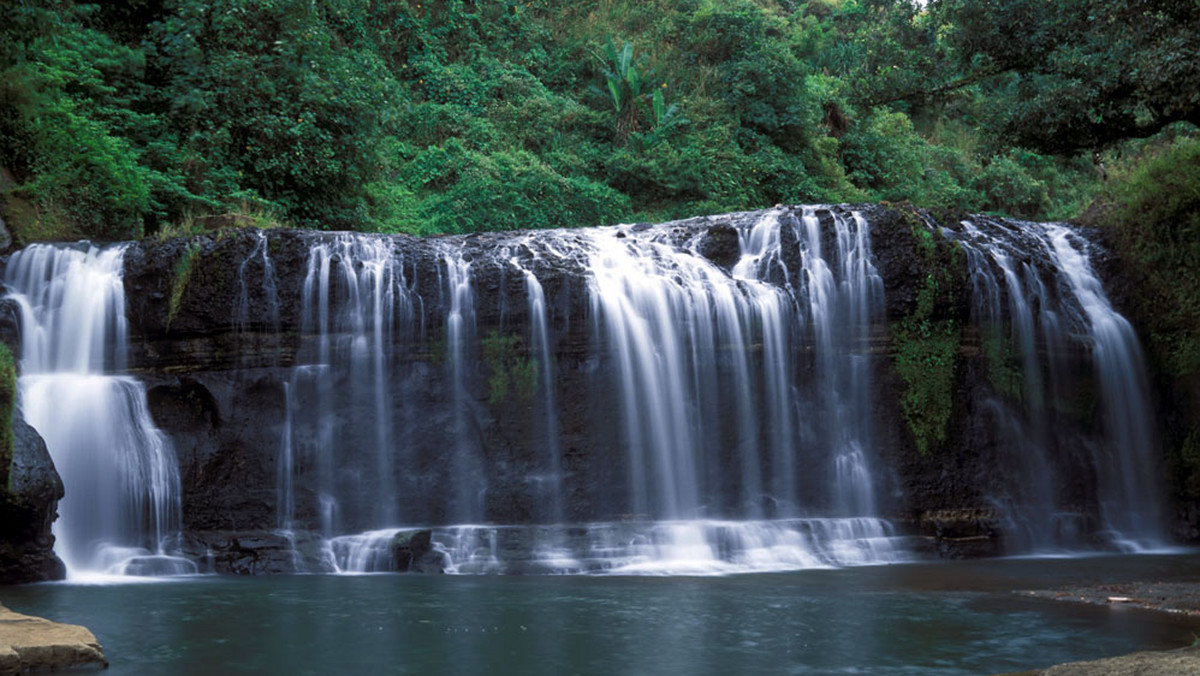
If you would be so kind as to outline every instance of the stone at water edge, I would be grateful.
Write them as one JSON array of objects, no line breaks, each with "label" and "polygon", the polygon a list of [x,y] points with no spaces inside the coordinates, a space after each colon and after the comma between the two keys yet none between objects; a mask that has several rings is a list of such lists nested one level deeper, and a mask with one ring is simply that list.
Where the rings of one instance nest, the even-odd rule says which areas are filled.
[{"label": "stone at water edge", "polygon": [[1075,662],[1058,665],[1041,671],[1027,672],[1036,676],[1180,676],[1200,674],[1200,648],[1190,647],[1172,651],[1146,651],[1115,657],[1083,662]]},{"label": "stone at water edge", "polygon": [[24,419],[18,409],[13,418],[13,454],[6,484],[0,482],[0,584],[13,584],[65,578],[65,567],[53,551],[52,523],[57,516],[58,501],[64,496],[64,487],[41,437]]},{"label": "stone at water edge", "polygon": [[90,630],[81,626],[57,623],[41,618],[20,614],[0,606],[0,676],[7,676],[32,671],[45,671],[67,669],[102,669],[108,667],[108,663],[96,638]]},{"label": "stone at water edge", "polygon": [[444,572],[441,555],[434,551],[432,545],[432,530],[420,530],[416,531],[400,531],[394,536],[391,544],[397,572],[434,573],[439,574]]}]

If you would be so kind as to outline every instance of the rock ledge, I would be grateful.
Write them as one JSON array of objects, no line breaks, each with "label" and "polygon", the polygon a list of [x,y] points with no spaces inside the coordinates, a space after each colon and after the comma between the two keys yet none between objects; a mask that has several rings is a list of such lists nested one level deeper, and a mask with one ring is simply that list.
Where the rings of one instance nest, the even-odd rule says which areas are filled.
[{"label": "rock ledge", "polygon": [[102,669],[108,667],[108,663],[95,636],[86,627],[57,623],[41,618],[20,614],[0,606],[0,676],[8,676],[33,671],[48,671],[66,669]]},{"label": "rock ledge", "polygon": [[1020,672],[1001,676],[1179,676],[1200,674],[1200,649],[1192,647],[1171,651],[1145,651],[1122,656],[1083,662],[1076,662],[1059,665],[1043,670]]}]

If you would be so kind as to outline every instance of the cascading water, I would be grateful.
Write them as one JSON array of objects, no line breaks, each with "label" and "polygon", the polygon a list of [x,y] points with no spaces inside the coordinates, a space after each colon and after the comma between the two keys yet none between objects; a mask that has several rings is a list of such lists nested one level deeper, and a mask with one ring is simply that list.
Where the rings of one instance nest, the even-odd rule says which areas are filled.
[{"label": "cascading water", "polygon": [[[392,392],[388,376],[397,320],[410,325],[413,308],[401,267],[387,238],[345,234],[332,239],[312,242],[302,293],[302,331],[306,339],[287,388],[287,418],[281,442],[279,489],[294,506],[293,470],[300,459],[316,468],[320,531],[327,537],[344,530],[343,520],[353,523],[392,523],[397,517],[393,479],[395,448]],[[350,449],[343,442],[345,425],[372,425],[369,448]],[[368,454],[375,459],[369,472],[342,472],[343,458],[353,453]],[[281,514],[280,528],[288,528],[295,515],[293,505]]]},{"label": "cascading water", "polygon": [[[1004,494],[992,498],[1003,518],[1011,552],[1045,548],[1065,539],[1064,523],[1054,517],[1059,513],[1053,489],[1053,471],[1049,463],[1051,439],[1045,408],[1047,398],[1041,364],[1036,348],[1037,326],[1046,327],[1045,334],[1053,334],[1058,321],[1037,270],[1028,263],[1016,264],[1013,248],[1021,241],[1018,234],[997,223],[1003,236],[989,239],[974,223],[965,223],[964,247],[970,266],[974,306],[973,324],[979,328],[981,344],[994,386],[1001,391],[987,400],[984,408],[1003,447],[1012,451],[1005,460],[1017,471],[1009,473],[1015,480],[1005,487]],[[1022,404],[1020,412],[1004,400],[1005,396]],[[1030,252],[1022,249],[1018,255],[1029,261]]]},{"label": "cascading water", "polygon": [[[693,257],[678,256],[665,245],[636,246],[603,230],[589,233],[592,315],[597,319],[597,342],[606,345],[615,362],[630,477],[630,506],[634,514],[669,519],[697,518],[703,491],[698,470],[701,433],[692,410],[699,395],[692,384],[691,350],[703,351],[709,364],[715,360],[715,347],[711,328],[712,298],[707,288],[723,275],[720,270]],[[736,318],[729,323],[740,326]]]},{"label": "cascading water", "polygon": [[60,518],[55,524],[56,550],[73,578],[89,573],[142,574],[176,574],[196,572],[192,562],[167,555],[163,541],[178,530],[180,522],[180,496],[177,464],[170,441],[155,427],[148,411],[144,386],[134,378],[117,375],[125,366],[127,331],[122,274],[124,247],[102,249],[81,245],[70,249],[35,244],[11,256],[4,280],[21,308],[22,346],[19,397],[26,420],[43,436],[67,491],[59,506]]},{"label": "cascading water", "polygon": [[[666,519],[674,524],[649,528],[645,546],[623,570],[696,570],[730,565],[745,553],[723,547],[705,518],[735,516],[757,532],[789,533],[799,527],[787,517],[822,515],[803,522],[808,535],[776,539],[809,548],[784,555],[777,563],[786,568],[806,559],[828,561],[832,551],[857,550],[854,556],[833,556],[839,563],[888,561],[903,556],[889,545],[890,526],[875,517],[873,477],[868,462],[870,403],[867,356],[870,324],[882,302],[882,282],[872,266],[865,222],[856,215],[831,214],[838,263],[831,265],[823,254],[821,226],[815,212],[806,209],[799,222],[772,211],[739,233],[742,255],[729,274],[705,259],[666,244],[631,236],[618,238],[604,228],[588,233],[591,302],[599,351],[612,361],[624,426],[622,439],[628,454],[631,513],[643,519]],[[720,486],[705,481],[720,474],[722,447],[732,448],[742,475],[735,494],[722,503]],[[800,393],[794,357],[797,345],[811,345],[816,379]],[[788,270],[782,227],[801,250],[802,269]],[[734,410],[725,429],[708,411]],[[773,545],[755,550],[782,553],[787,546]],[[765,515],[777,518],[770,528],[759,520]],[[725,532],[741,527],[727,522],[718,530]],[[783,286],[769,283],[776,275],[785,277]]]},{"label": "cascading water", "polygon": [[[495,262],[435,242],[440,303],[445,313],[442,346],[452,425],[443,437],[454,480],[447,495],[450,522],[476,523],[485,509],[479,500],[489,490],[474,430],[479,414],[467,372],[480,337],[475,335],[475,267],[495,264],[519,275],[526,300],[529,355],[540,364],[537,398],[528,409],[540,420],[531,426],[544,442],[530,470],[539,495],[552,488],[553,498],[530,511],[543,525],[523,527],[464,525],[432,527],[432,545],[445,555],[449,570],[460,572],[532,572],[708,573],[889,562],[906,558],[890,524],[877,517],[870,428],[869,330],[881,317],[882,283],[872,264],[867,223],[856,214],[829,211],[824,223],[811,208],[799,219],[780,209],[739,227],[740,257],[726,270],[693,251],[695,243],[673,242],[668,230],[621,226],[544,234],[501,250]],[[624,453],[620,492],[597,497],[609,511],[628,515],[623,521],[564,524],[560,429],[557,423],[550,314],[541,273],[571,267],[583,268],[591,320],[590,375],[594,402],[618,428],[605,430]],[[395,523],[375,522],[372,532],[336,538],[332,550],[342,571],[387,567]]]},{"label": "cascading water", "polygon": [[[421,565],[463,573],[503,572],[704,574],[885,563],[909,558],[908,550],[885,519],[897,493],[883,460],[896,444],[894,431],[881,428],[873,370],[886,367],[883,290],[866,218],[843,207],[805,207],[728,217],[718,225],[620,226],[529,234],[417,240],[343,233],[245,236],[247,257],[229,270],[232,329],[251,355],[195,389],[243,380],[267,408],[223,424],[260,423],[256,439],[274,443],[275,504],[254,496],[259,522],[293,534],[293,570],[396,570],[398,544],[418,531],[431,550]],[[1141,549],[1162,541],[1150,467],[1153,450],[1140,357],[1127,323],[1114,312],[1089,266],[1086,244],[1066,228],[983,219],[947,229],[968,257],[974,300],[972,325],[992,386],[972,385],[973,411],[983,411],[1003,474],[986,484],[1013,552],[1082,546],[1099,530],[1113,546]],[[120,249],[30,247],[10,260],[6,281],[25,310],[21,394],[26,416],[44,435],[68,485],[59,532],[62,556],[73,569],[149,570],[164,561],[162,539],[179,527],[179,487],[171,446],[150,421],[143,387],[122,373],[126,335]],[[1069,399],[1080,374],[1092,374],[1104,424],[1083,422]],[[1096,487],[1063,494],[1064,467],[1078,461],[1095,468]],[[244,453],[235,432],[213,424],[201,433],[222,437],[219,455]],[[305,530],[321,534],[327,558],[316,562],[307,544]],[[287,258],[299,247],[303,281]],[[720,230],[729,239],[714,253],[711,237]],[[92,452],[97,438],[115,455]],[[211,405],[229,405],[222,390]]]},{"label": "cascading water", "polygon": [[538,410],[540,441],[545,459],[544,470],[535,480],[539,485],[541,521],[548,523],[563,523],[565,513],[562,496],[560,431],[555,383],[553,350],[549,325],[548,311],[544,288],[533,271],[521,265],[520,260],[515,257],[509,262],[520,271],[524,279],[528,302],[530,341],[531,349],[538,361],[542,396],[538,400]]},{"label": "cascading water", "polygon": [[804,267],[808,283],[809,315],[814,336],[816,369],[815,394],[822,415],[816,418],[823,445],[833,453],[833,513],[843,516],[867,516],[875,514],[874,481],[868,458],[871,446],[871,422],[869,344],[872,322],[879,319],[883,296],[883,283],[871,261],[867,223],[856,213],[849,218],[835,217],[834,221],[841,271],[836,278],[822,254],[820,225],[816,215],[807,209],[803,216]]},{"label": "cascading water", "polygon": [[[971,271],[975,318],[993,392],[984,405],[1005,450],[1008,482],[993,499],[1004,522],[1010,552],[1039,552],[1086,547],[1090,530],[1109,545],[1126,551],[1161,547],[1164,540],[1158,496],[1155,491],[1154,433],[1140,348],[1128,322],[1113,309],[1088,261],[1085,243],[1067,227],[1055,224],[1012,223],[981,218],[961,224],[962,231],[946,230],[964,246]],[[1094,415],[1101,420],[1101,434],[1074,451],[1084,433],[1067,431],[1080,386],[1079,354],[1089,359],[1101,408]],[[1053,462],[1073,453],[1095,471],[1095,497],[1059,495],[1061,468]],[[1087,507],[1080,500],[1097,502],[1102,523],[1098,529],[1081,522]]]},{"label": "cascading water", "polygon": [[[801,317],[793,303],[774,287],[760,283],[749,283],[746,287],[760,316],[764,367],[763,371],[765,420],[773,470],[770,484],[776,510],[785,514],[797,504],[794,478],[796,470],[794,451],[797,440],[795,434],[793,361],[787,343],[794,325]],[[731,271],[735,278],[761,282],[777,272],[783,273],[786,287],[794,296],[795,288],[781,259],[779,213],[769,212],[751,227],[738,232],[741,256]],[[745,412],[739,412],[742,419],[751,418],[747,424],[753,426],[754,420]]]},{"label": "cascading water", "polygon": [[1129,322],[1114,310],[1086,256],[1075,243],[1071,231],[1060,225],[1045,227],[1051,250],[1087,321],[1094,365],[1103,403],[1106,444],[1096,455],[1101,515],[1116,544],[1126,549],[1160,548],[1165,540],[1156,477],[1157,460],[1146,371],[1139,343]]},{"label": "cascading water", "polygon": [[459,250],[442,250],[440,257],[441,291],[447,311],[445,322],[446,375],[451,391],[452,420],[453,468],[457,477],[453,504],[450,509],[451,518],[461,523],[476,521],[483,512],[482,502],[486,488],[486,480],[481,470],[479,460],[480,451],[471,430],[474,417],[473,400],[469,391],[467,374],[476,336],[474,292],[471,283],[471,263]]},{"label": "cascading water", "polygon": [[[238,279],[239,291],[233,318],[233,322],[239,335],[240,349],[243,355],[250,353],[255,346],[255,332],[250,331],[252,322],[261,324],[263,332],[273,336],[280,333],[280,312],[274,263],[270,256],[268,234],[264,231],[255,231],[255,244],[251,252],[241,263],[238,268]],[[266,317],[251,317],[251,299],[260,295],[265,301]],[[257,287],[250,281],[256,271],[260,280]],[[278,354],[276,349],[269,362],[273,363],[277,360]]]}]

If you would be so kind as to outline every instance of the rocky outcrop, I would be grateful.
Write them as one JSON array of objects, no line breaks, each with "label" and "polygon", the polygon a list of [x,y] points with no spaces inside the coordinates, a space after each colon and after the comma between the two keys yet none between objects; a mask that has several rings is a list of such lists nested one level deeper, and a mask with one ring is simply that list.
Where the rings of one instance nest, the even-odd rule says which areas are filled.
[{"label": "rocky outcrop", "polygon": [[432,530],[420,530],[418,531],[402,531],[393,536],[391,547],[393,555],[395,570],[399,572],[440,573],[444,572],[443,557],[434,551],[432,543]]},{"label": "rocky outcrop", "polygon": [[216,531],[193,529],[182,535],[179,542],[171,544],[183,555],[198,563],[198,572],[241,576],[271,574],[322,573],[334,572],[332,566],[322,547],[321,539],[313,533],[305,531],[287,532],[261,530],[257,531]]},{"label": "rocky outcrop", "polygon": [[54,622],[41,618],[20,614],[0,606],[0,676],[7,676],[33,672],[91,669],[105,669],[108,663],[95,636],[85,627]]},{"label": "rocky outcrop", "polygon": [[13,421],[13,455],[7,478],[7,484],[0,486],[0,583],[17,583],[61,579],[65,576],[65,567],[53,552],[54,537],[50,528],[57,515],[57,503],[63,496],[63,486],[44,443],[35,430],[26,423],[18,412]]}]

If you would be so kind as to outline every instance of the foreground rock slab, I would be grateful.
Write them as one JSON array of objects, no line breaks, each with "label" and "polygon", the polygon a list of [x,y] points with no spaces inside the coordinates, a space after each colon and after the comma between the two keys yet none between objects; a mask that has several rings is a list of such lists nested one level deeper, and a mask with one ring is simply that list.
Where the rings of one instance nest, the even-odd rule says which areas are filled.
[{"label": "foreground rock slab", "polygon": [[102,669],[108,667],[108,663],[94,634],[85,627],[54,622],[41,618],[20,614],[0,606],[0,676],[7,676],[33,671],[47,671],[69,669]]},{"label": "foreground rock slab", "polygon": [[1200,648],[1193,647],[1175,651],[1156,652],[1152,651],[1140,652],[1122,656],[1091,661],[1062,664],[1036,673],[1042,676],[1175,676],[1200,675]]}]

